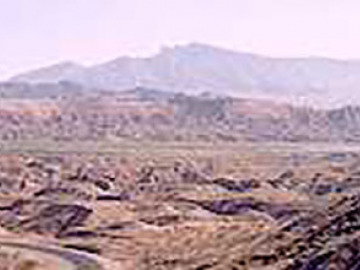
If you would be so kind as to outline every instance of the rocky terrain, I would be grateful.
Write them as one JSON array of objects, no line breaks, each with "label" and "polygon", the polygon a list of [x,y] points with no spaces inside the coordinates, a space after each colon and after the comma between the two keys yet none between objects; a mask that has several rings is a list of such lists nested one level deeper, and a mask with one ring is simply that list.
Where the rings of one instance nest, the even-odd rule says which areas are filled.
[{"label": "rocky terrain", "polygon": [[40,84],[6,83],[0,84],[0,141],[45,141],[121,140],[180,141],[201,141],[205,142],[226,141],[230,142],[247,141],[278,141],[355,142],[359,141],[360,128],[360,108],[348,106],[336,109],[322,110],[309,107],[295,107],[285,103],[277,103],[269,100],[247,99],[228,97],[215,97],[208,93],[200,95],[187,95],[179,93],[170,93],[151,89],[137,88],[119,92],[93,88],[64,82],[57,84]]},{"label": "rocky terrain", "polygon": [[[0,249],[11,254],[0,258],[4,260],[16,255],[21,263],[35,265],[28,268],[13,268],[18,269],[38,269],[35,260],[49,256],[49,260],[61,260],[72,269],[101,269],[109,263],[113,263],[112,269],[322,269],[331,265],[332,269],[358,269],[358,218],[360,178],[360,155],[357,146],[335,145],[278,144],[226,142],[217,144],[188,142],[182,145],[167,142],[127,146],[131,151],[125,151],[121,145],[112,152],[102,149],[83,151],[79,144],[67,143],[72,147],[60,149],[43,147],[41,151],[3,152],[0,156]],[[98,261],[90,268],[80,268],[93,260]]]},{"label": "rocky terrain", "polygon": [[120,91],[62,81],[43,83],[8,82],[0,84],[0,262],[0,270],[49,269],[90,270],[130,269],[147,270],[182,269],[187,270],[222,269],[359,269],[359,227],[360,149],[358,144],[360,136],[360,108],[355,106],[325,109],[296,106],[264,99],[249,99],[214,95],[210,93],[192,95],[138,87]]}]

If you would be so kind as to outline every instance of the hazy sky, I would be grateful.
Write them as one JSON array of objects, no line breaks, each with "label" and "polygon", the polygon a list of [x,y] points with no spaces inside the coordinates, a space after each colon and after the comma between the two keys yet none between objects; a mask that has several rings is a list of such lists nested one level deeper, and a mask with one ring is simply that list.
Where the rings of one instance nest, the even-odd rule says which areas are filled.
[{"label": "hazy sky", "polygon": [[243,51],[259,53],[274,56],[309,56],[314,55],[341,58],[360,58],[360,0],[354,0],[0,0],[0,79],[30,69],[66,60],[71,60],[86,64],[93,64],[123,55],[144,56],[154,53],[162,46],[167,46],[197,42]]}]

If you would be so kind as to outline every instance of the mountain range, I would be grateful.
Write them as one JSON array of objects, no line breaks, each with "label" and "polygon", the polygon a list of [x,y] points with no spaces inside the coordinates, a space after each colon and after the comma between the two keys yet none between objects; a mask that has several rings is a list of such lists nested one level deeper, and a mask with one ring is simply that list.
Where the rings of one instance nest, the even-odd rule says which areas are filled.
[{"label": "mountain range", "polygon": [[360,61],[344,61],[319,58],[289,59],[272,58],[246,53],[240,53],[199,44],[162,49],[157,55],[146,58],[122,57],[106,63],[88,67],[69,62],[62,63],[15,76],[6,82],[0,83],[0,141],[23,140],[90,140],[119,138],[135,140],[206,141],[323,141],[360,142],[360,136]]},{"label": "mountain range", "polygon": [[79,84],[87,87],[114,90],[124,90],[139,87],[157,89],[168,92],[180,92],[188,94],[197,94],[205,92],[217,96],[231,96],[251,98],[267,98],[295,103],[299,105],[308,105],[322,107],[360,104],[360,61],[354,60],[337,60],[322,58],[272,58],[253,54],[236,52],[211,46],[193,43],[189,45],[164,48],[157,54],[147,58],[141,58],[121,57],[105,63],[87,67],[71,62],[67,62],[31,71],[12,77],[10,81],[15,82],[38,83],[48,83],[69,82]]}]

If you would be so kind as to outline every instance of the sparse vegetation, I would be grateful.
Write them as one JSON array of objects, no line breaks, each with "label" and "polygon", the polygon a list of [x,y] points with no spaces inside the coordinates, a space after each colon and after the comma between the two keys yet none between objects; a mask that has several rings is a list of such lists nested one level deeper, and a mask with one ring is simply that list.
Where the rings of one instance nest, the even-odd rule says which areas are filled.
[{"label": "sparse vegetation", "polygon": [[[133,269],[201,269],[205,267],[220,269],[242,268],[241,264],[248,260],[251,265],[261,264],[277,269],[287,258],[272,254],[278,248],[289,245],[308,232],[307,222],[322,222],[321,217],[311,218],[318,213],[329,211],[335,215],[343,215],[341,211],[331,209],[337,202],[353,200],[351,196],[358,188],[358,166],[360,158],[353,147],[351,153],[346,146],[333,145],[325,152],[322,146],[294,144],[248,143],[223,143],[215,145],[209,143],[191,142],[157,143],[143,142],[137,145],[100,142],[104,148],[98,151],[89,148],[84,151],[71,143],[62,143],[62,152],[45,144],[34,152],[11,153],[7,152],[0,155],[0,199],[4,202],[0,212],[1,226],[15,236],[35,235],[45,241],[50,240],[71,251],[77,250],[83,253],[95,253],[120,264],[137,266]],[[308,221],[292,227],[277,240],[276,233],[287,224],[292,224],[300,217],[309,217]],[[328,238],[325,246],[335,244],[338,239],[334,236]],[[98,200],[103,197],[116,198],[111,200]],[[316,256],[322,249],[312,250]]]}]

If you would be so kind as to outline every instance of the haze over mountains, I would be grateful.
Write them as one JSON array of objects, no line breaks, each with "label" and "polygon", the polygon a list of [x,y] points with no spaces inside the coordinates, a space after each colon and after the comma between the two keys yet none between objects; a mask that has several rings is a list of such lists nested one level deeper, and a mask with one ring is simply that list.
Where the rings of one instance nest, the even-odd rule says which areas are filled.
[{"label": "haze over mountains", "polygon": [[112,61],[93,66],[87,67],[75,63],[67,62],[21,74],[12,78],[12,82],[45,83],[56,83],[62,81],[68,81],[88,87],[115,90],[124,90],[133,88],[138,86],[166,91],[194,94],[205,92],[223,96],[229,95],[252,98],[273,98],[279,101],[290,101],[301,105],[326,106],[340,106],[350,104],[360,104],[360,61],[352,60],[346,61],[321,58],[299,58],[289,59],[271,58],[252,54],[236,52],[200,44],[191,44],[186,46],[178,46],[171,48],[164,48],[157,54],[148,58],[139,58],[121,57]]}]

